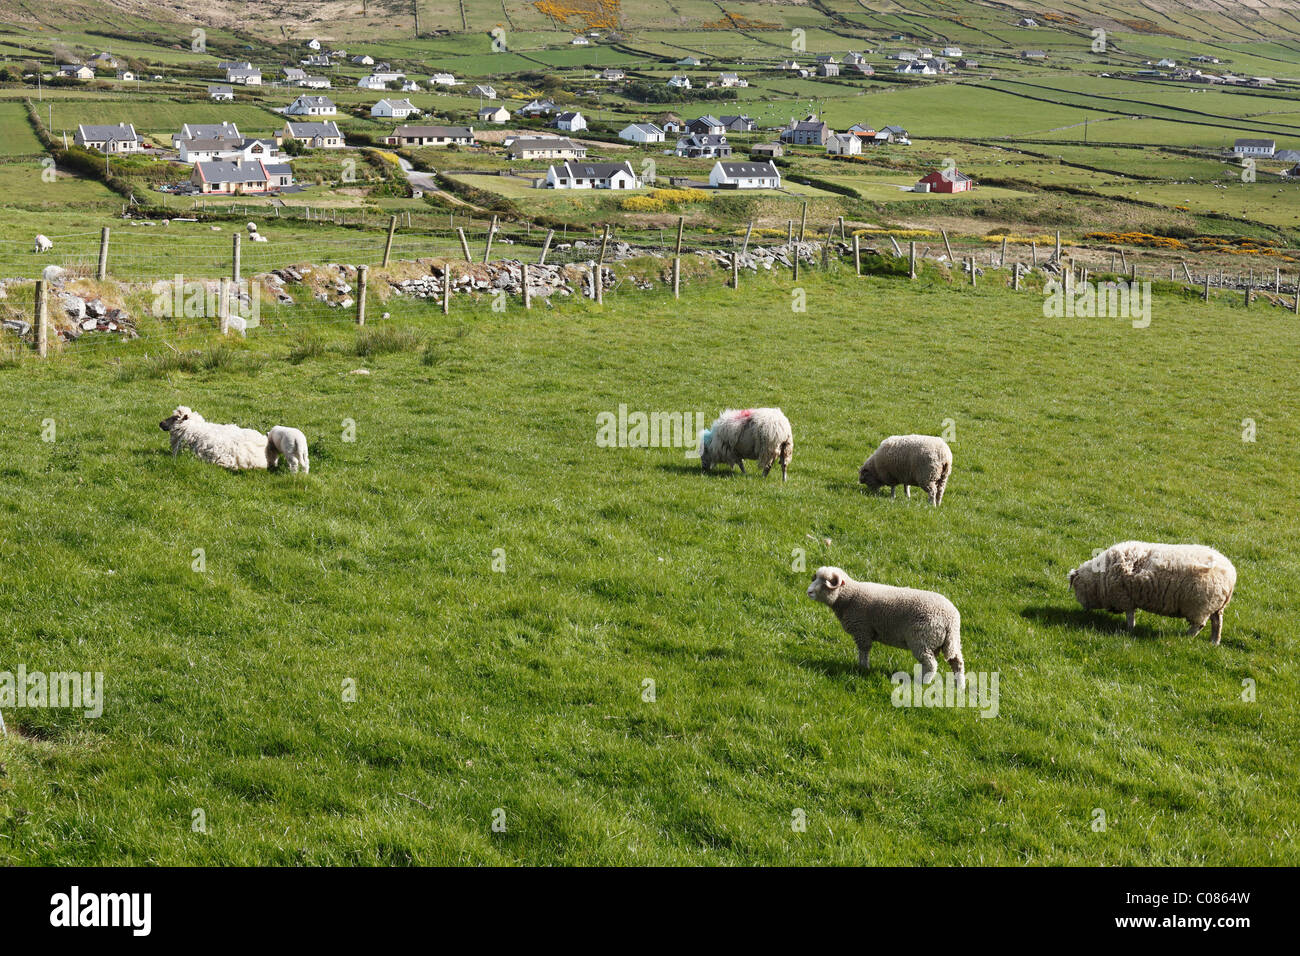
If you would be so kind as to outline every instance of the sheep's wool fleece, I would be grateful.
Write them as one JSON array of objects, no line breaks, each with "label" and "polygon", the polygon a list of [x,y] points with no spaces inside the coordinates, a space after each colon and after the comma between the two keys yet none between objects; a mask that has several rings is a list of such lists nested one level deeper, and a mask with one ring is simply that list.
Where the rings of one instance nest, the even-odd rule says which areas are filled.
[{"label": "sheep's wool fleece", "polygon": [[869,474],[873,472],[879,485],[891,487],[902,483],[926,489],[945,480],[951,469],[953,459],[951,449],[941,437],[923,435],[890,436],[882,441],[863,466],[862,473]]},{"label": "sheep's wool fleece", "polygon": [[843,628],[861,648],[873,642],[911,650],[918,658],[927,654],[948,659],[961,656],[959,611],[951,601],[937,592],[853,580],[840,569],[827,567],[818,569],[817,578],[823,581],[833,572],[838,572],[845,581],[838,589],[822,591],[822,597],[814,597],[828,605],[836,615]]},{"label": "sheep's wool fleece", "polygon": [[309,472],[309,457],[307,440],[303,432],[298,429],[284,426],[275,426],[267,433],[268,447],[268,459],[273,467],[280,455],[284,457],[290,470],[294,472],[300,471]]},{"label": "sheep's wool fleece", "polygon": [[704,434],[702,458],[710,463],[727,464],[739,464],[742,459],[756,460],[764,468],[770,467],[778,458],[786,465],[791,460],[793,439],[791,424],[780,408],[759,408],[740,410],[728,409],[721,414]]},{"label": "sheep's wool fleece", "polygon": [[207,462],[235,470],[252,469],[266,469],[268,465],[268,439],[264,433],[231,424],[216,424],[205,421],[202,416],[183,406],[175,410],[176,421],[171,425],[170,432],[173,454],[182,447],[190,449],[196,456]]},{"label": "sheep's wool fleece", "polygon": [[1129,541],[1114,545],[1070,573],[1070,584],[1079,603],[1087,610],[1098,609],[1124,613],[1136,610],[1185,619],[1198,626],[1227,605],[1235,589],[1236,571],[1231,561],[1214,549],[1199,545],[1177,545]]}]

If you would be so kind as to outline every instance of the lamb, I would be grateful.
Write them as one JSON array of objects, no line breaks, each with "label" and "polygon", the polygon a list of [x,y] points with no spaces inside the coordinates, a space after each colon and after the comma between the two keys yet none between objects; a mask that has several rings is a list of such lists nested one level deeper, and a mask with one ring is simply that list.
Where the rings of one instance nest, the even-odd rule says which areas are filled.
[{"label": "lamb", "polygon": [[874,642],[910,650],[922,668],[922,682],[929,684],[936,674],[936,655],[942,656],[952,669],[956,689],[964,688],[964,667],[960,637],[960,614],[950,600],[935,592],[853,580],[839,567],[820,567],[807,590],[809,597],[830,607],[845,630],[858,646],[858,665],[865,670],[869,667],[869,652]]},{"label": "lamb", "polygon": [[715,464],[739,466],[741,473],[745,473],[743,459],[755,460],[762,466],[764,478],[779,458],[781,465],[783,482],[787,481],[787,470],[792,457],[793,439],[790,422],[778,407],[740,410],[726,410],[700,435],[699,444],[702,470],[707,471]]},{"label": "lamb", "polygon": [[1220,645],[1223,613],[1235,590],[1236,570],[1231,561],[1214,549],[1199,545],[1176,545],[1127,541],[1112,546],[1070,572],[1068,580],[1076,598],[1085,610],[1097,609],[1125,613],[1128,631],[1134,631],[1136,609],[1164,616],[1185,618],[1189,623],[1188,636],[1198,635],[1208,619],[1211,623],[1212,644]]},{"label": "lamb", "polygon": [[885,486],[890,487],[891,497],[896,497],[896,485],[904,484],[906,496],[910,498],[910,486],[916,486],[926,491],[933,506],[940,506],[952,466],[952,455],[950,447],[942,438],[923,435],[903,435],[886,438],[859,469],[859,481],[873,491]]},{"label": "lamb", "polygon": [[183,448],[189,448],[199,459],[231,469],[267,469],[270,464],[267,434],[232,424],[209,424],[201,415],[184,406],[179,406],[170,417],[159,423],[160,427],[169,433],[173,457]]},{"label": "lamb", "polygon": [[274,467],[282,455],[291,472],[309,473],[309,460],[307,439],[303,432],[295,428],[283,426],[275,426],[266,434],[268,467]]},{"label": "lamb", "polygon": [[34,253],[38,254],[50,251],[53,247],[53,243],[49,238],[42,234],[35,235],[34,249]]}]

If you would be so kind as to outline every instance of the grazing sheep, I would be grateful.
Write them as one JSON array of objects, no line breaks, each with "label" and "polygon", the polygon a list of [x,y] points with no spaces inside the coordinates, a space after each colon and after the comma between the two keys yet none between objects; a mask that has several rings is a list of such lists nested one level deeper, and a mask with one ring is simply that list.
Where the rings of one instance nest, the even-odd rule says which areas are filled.
[{"label": "grazing sheep", "polygon": [[309,473],[309,460],[307,439],[303,432],[295,428],[283,426],[275,426],[266,434],[268,467],[274,467],[282,455],[291,471]]},{"label": "grazing sheep", "polygon": [[1134,630],[1136,609],[1164,616],[1185,618],[1189,623],[1188,636],[1196,636],[1208,620],[1212,623],[1212,643],[1218,645],[1221,639],[1223,612],[1235,589],[1236,569],[1227,558],[1212,548],[1198,545],[1175,545],[1129,541],[1114,545],[1069,573],[1069,583],[1077,600],[1086,611],[1096,609],[1125,613],[1128,631]]},{"label": "grazing sheep", "polygon": [[38,254],[50,251],[53,246],[52,240],[42,234],[35,235],[34,249],[34,253]]},{"label": "grazing sheep", "polygon": [[160,427],[169,433],[173,457],[183,448],[189,448],[199,459],[231,469],[266,469],[270,465],[267,434],[232,424],[207,423],[202,416],[187,407],[182,406],[175,409],[171,416],[160,423]]},{"label": "grazing sheep", "polygon": [[886,486],[890,488],[892,497],[896,496],[896,486],[903,483],[906,495],[910,498],[910,486],[918,486],[926,491],[933,506],[940,506],[952,466],[952,454],[949,446],[942,438],[923,435],[890,436],[884,440],[860,468],[859,481],[873,491]]},{"label": "grazing sheep", "polygon": [[250,240],[256,242],[264,242],[268,241],[265,236],[260,234],[255,223],[249,221],[247,228],[250,235]]},{"label": "grazing sheep", "polygon": [[745,473],[743,459],[755,460],[762,466],[764,478],[779,458],[782,470],[782,482],[786,481],[788,467],[792,457],[793,439],[790,422],[778,407],[739,410],[726,410],[700,436],[699,444],[702,470],[707,471],[715,464],[739,466],[741,473]]},{"label": "grazing sheep", "polygon": [[839,567],[820,567],[807,591],[810,598],[828,605],[857,646],[859,667],[868,669],[870,648],[874,642],[910,650],[922,668],[922,681],[928,685],[936,673],[936,655],[943,657],[951,667],[957,689],[964,688],[964,668],[960,637],[960,614],[950,600],[935,592],[853,580]]}]

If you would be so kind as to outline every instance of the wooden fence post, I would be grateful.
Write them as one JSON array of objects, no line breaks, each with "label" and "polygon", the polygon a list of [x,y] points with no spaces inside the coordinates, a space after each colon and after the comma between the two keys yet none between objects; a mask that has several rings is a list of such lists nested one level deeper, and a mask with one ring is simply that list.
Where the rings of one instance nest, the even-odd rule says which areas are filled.
[{"label": "wooden fence post", "polygon": [[554,235],[554,229],[549,229],[539,257],[538,264],[540,266],[545,264],[546,257]]},{"label": "wooden fence post", "polygon": [[110,227],[104,226],[101,232],[101,238],[96,279],[101,282],[106,278],[108,262],[110,233]]},{"label": "wooden fence post", "polygon": [[740,256],[739,252],[733,251],[732,260],[732,280],[731,284],[733,289],[739,289],[739,262]]},{"label": "wooden fence post", "polygon": [[494,215],[488,230],[483,261],[485,264],[489,261],[492,243],[498,222],[498,217]]},{"label": "wooden fence post", "polygon": [[241,269],[241,235],[237,230],[232,237],[232,278],[235,282],[239,281]]},{"label": "wooden fence post", "polygon": [[917,278],[917,274],[916,261],[917,257],[916,252],[916,241],[912,240],[909,244],[909,278],[913,280]]},{"label": "wooden fence post", "polygon": [[838,218],[840,237],[842,240],[846,238],[844,216],[840,215]]},{"label": "wooden fence post", "polygon": [[48,287],[45,279],[37,279],[35,285],[34,322],[35,328],[35,343],[38,356],[44,359],[48,354]]},{"label": "wooden fence post", "polygon": [[951,264],[955,263],[955,261],[946,231],[947,230],[941,229],[941,234],[943,239],[949,262]]},{"label": "wooden fence post", "polygon": [[358,269],[358,291],[356,307],[356,324],[364,327],[366,315],[367,293],[369,265],[361,265]]},{"label": "wooden fence post", "polygon": [[1013,263],[1013,290],[1018,291],[1020,287],[1021,271],[1021,264],[1018,262]]},{"label": "wooden fence post", "polygon": [[528,264],[525,262],[521,262],[521,287],[523,299],[523,303],[526,310],[531,310],[531,296],[528,281]]},{"label": "wooden fence post", "polygon": [[391,215],[382,261],[382,266],[386,268],[389,265],[391,252],[398,220],[396,215]]},{"label": "wooden fence post", "polygon": [[806,234],[806,224],[807,220],[808,202],[805,201],[802,208],[801,221],[799,236],[799,241],[804,243]]},{"label": "wooden fence post", "polygon": [[1037,259],[1036,241],[1031,241],[1031,268],[1036,269],[1038,264]]},{"label": "wooden fence post", "polygon": [[1006,264],[1006,257],[1008,238],[1004,235],[1002,238],[1002,243],[999,261],[999,268],[1005,268]]},{"label": "wooden fence post", "polygon": [[1207,269],[1204,279],[1203,301],[1208,302],[1210,293],[1210,275]]},{"label": "wooden fence post", "polygon": [[855,271],[855,275],[862,276],[861,263],[860,235],[856,231],[853,240],[853,250]]},{"label": "wooden fence post", "polygon": [[472,259],[467,239],[463,227],[457,227],[457,229],[461,245],[464,259],[468,263],[472,262]]},{"label": "wooden fence post", "polygon": [[450,261],[444,262],[442,311],[444,315],[449,313],[452,293],[451,270]]},{"label": "wooden fence post", "polygon": [[975,258],[973,255],[969,257],[970,271],[970,283],[972,287],[976,287],[976,263]]},{"label": "wooden fence post", "polygon": [[753,227],[753,220],[749,220],[742,248],[742,255],[747,253],[747,251],[751,236]]},{"label": "wooden fence post", "polygon": [[793,220],[787,220],[787,245],[793,244]]},{"label": "wooden fence post", "polygon": [[598,304],[603,304],[603,289],[604,283],[603,270],[610,234],[610,228],[607,222],[604,229],[599,257],[596,269],[595,291],[596,293],[595,297]]}]

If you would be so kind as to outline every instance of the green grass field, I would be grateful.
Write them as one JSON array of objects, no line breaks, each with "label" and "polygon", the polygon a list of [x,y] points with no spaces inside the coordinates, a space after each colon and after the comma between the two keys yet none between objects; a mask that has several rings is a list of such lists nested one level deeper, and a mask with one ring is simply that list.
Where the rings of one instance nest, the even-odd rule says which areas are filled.
[{"label": "green grass field", "polygon": [[[1285,312],[1157,294],[1149,329],[1122,319],[1045,319],[1040,294],[1003,291],[991,276],[977,289],[839,274],[806,276],[807,312],[793,312],[789,278],[745,278],[743,292],[690,283],[680,307],[666,293],[614,292],[603,309],[582,302],[501,313],[457,299],[452,314],[390,298],[391,320],[359,332],[334,311],[292,308],[194,372],[144,358],[170,355],[159,329],[131,346],[75,346],[58,359],[0,367],[0,458],[9,492],[0,503],[4,669],[103,671],[107,700],[100,719],[62,710],[3,711],[12,735],[0,744],[0,861],[7,863],[389,864],[394,863],[1297,864],[1295,609],[1297,327]],[[867,674],[831,614],[803,594],[821,563],[863,578],[940,590],[961,608],[967,669],[1000,674],[999,713],[891,707],[889,674],[913,666],[906,652],[880,647]],[[1232,557],[1241,575],[1220,648],[1185,636],[1182,622],[1143,615],[1133,636],[1116,616],[1079,610],[1064,577],[1095,549],[1128,538],[1206,542]],[[700,471],[681,449],[598,448],[597,414],[631,409],[715,413],[724,406],[781,405],[796,429],[790,482]],[[231,473],[169,454],[157,421],[184,402],[214,420],[302,426],[312,443],[312,474]],[[861,493],[855,469],[882,436],[954,429],[955,470],[942,508]],[[1257,441],[1242,442],[1245,418],[1257,422]]]}]

